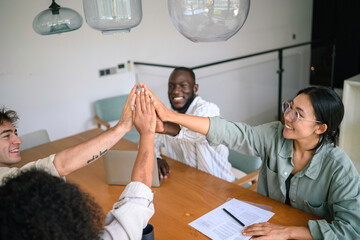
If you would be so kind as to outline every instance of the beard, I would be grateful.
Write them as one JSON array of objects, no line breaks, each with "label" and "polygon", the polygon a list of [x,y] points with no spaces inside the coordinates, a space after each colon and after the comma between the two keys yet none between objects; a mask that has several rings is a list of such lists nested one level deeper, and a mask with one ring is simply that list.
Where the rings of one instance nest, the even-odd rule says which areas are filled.
[{"label": "beard", "polygon": [[173,109],[178,112],[181,113],[185,113],[190,105],[194,99],[195,98],[195,94],[193,90],[191,94],[191,95],[187,101],[184,105],[183,107],[179,108],[174,107],[174,104],[173,106],[171,99],[170,102],[172,109]]}]

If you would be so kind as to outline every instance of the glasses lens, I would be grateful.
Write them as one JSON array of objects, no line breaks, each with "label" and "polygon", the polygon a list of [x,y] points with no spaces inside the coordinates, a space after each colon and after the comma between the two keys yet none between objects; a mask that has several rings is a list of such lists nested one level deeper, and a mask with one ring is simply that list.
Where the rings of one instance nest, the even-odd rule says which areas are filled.
[{"label": "glasses lens", "polygon": [[282,105],[282,112],[284,113],[289,109],[290,105],[288,102],[283,102]]},{"label": "glasses lens", "polygon": [[292,109],[291,110],[291,106],[289,102],[283,102],[282,105],[282,112],[285,114],[289,114],[290,120],[293,122],[297,122],[299,118],[299,114],[296,110]]},{"label": "glasses lens", "polygon": [[290,114],[290,118],[293,123],[297,122],[299,117],[299,113],[294,109],[293,108]]}]

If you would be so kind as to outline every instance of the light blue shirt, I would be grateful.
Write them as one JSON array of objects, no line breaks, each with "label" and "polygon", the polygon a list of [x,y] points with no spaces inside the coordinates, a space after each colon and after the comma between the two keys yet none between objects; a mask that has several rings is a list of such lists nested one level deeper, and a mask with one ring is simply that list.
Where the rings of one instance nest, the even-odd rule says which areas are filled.
[{"label": "light blue shirt", "polygon": [[[307,165],[292,178],[289,191],[290,203],[294,207],[323,218],[323,220],[312,220],[308,221],[309,228],[314,239],[360,239],[360,176],[349,157],[340,149],[327,142],[317,151]],[[293,140],[283,138],[283,125],[279,122],[275,122],[253,127],[246,124],[231,122],[219,117],[212,117],[210,121],[210,128],[206,138],[211,145],[224,144],[230,148],[246,154],[260,157],[263,161],[260,169],[257,192],[281,202],[285,203],[286,191],[285,182],[294,167],[293,162]]]}]

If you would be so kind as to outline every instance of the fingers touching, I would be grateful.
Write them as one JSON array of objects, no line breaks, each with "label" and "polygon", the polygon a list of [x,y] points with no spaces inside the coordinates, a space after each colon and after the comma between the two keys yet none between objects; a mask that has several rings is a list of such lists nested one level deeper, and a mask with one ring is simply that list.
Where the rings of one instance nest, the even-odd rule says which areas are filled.
[{"label": "fingers touching", "polygon": [[127,98],[124,106],[122,112],[121,117],[119,123],[126,127],[126,131],[130,131],[132,127],[133,123],[133,116],[132,111],[134,108],[134,107],[136,96],[135,94],[137,86],[136,83],[133,88],[131,90]]},{"label": "fingers touching", "polygon": [[142,88],[141,91],[136,92],[136,96],[135,103],[136,103],[135,110],[133,114],[133,118],[134,122],[136,128],[140,134],[151,133],[155,133],[156,119],[156,115],[154,107],[148,94],[145,93],[145,89]]}]

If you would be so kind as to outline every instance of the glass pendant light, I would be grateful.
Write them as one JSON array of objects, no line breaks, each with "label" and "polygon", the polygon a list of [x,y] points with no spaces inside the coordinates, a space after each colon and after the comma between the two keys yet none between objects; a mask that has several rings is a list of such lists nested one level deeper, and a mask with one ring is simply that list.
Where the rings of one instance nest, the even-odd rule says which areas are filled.
[{"label": "glass pendant light", "polygon": [[94,29],[101,31],[104,34],[109,34],[121,32],[130,32],[131,28],[133,28],[140,24],[142,17],[142,9],[141,0],[83,0],[84,11],[87,24]]},{"label": "glass pendant light", "polygon": [[56,34],[60,33],[67,32],[79,29],[82,25],[83,21],[82,17],[75,11],[71,9],[67,8],[60,7],[54,0],[52,0],[52,4],[49,7],[49,9],[43,11],[38,14],[33,21],[33,27],[34,31],[41,35],[45,35]]},{"label": "glass pendant light", "polygon": [[238,32],[245,22],[250,8],[250,0],[168,0],[168,7],[170,16],[175,27],[182,35],[194,42],[205,42],[226,41]]}]

